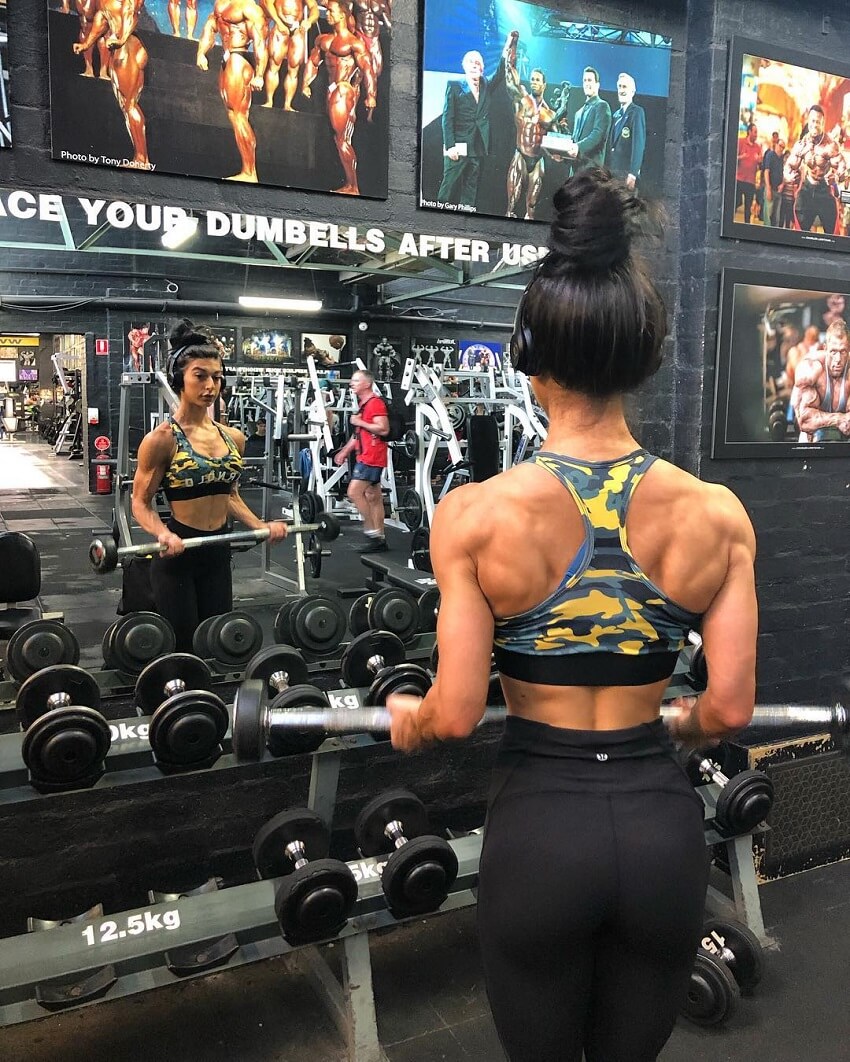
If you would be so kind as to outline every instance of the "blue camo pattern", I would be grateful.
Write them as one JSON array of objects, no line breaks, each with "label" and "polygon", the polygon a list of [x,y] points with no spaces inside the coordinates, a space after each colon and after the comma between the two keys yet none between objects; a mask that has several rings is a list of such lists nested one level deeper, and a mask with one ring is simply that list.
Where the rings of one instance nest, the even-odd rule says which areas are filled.
[{"label": "blue camo pattern", "polygon": [[243,466],[241,454],[229,435],[216,425],[228,448],[228,454],[218,458],[212,458],[195,451],[179,425],[172,421],[171,426],[176,440],[177,448],[168,470],[162,482],[164,493],[169,500],[189,500],[210,495],[231,493],[232,484],[239,480]]},{"label": "blue camo pattern", "polygon": [[700,616],[670,602],[642,571],[629,550],[625,524],[629,503],[634,491],[656,458],[642,449],[611,462],[583,462],[547,452],[538,452],[533,461],[556,477],[572,495],[583,518],[587,537],[556,591],[532,610],[496,622],[494,645],[519,654],[568,654],[602,651],[635,656],[658,652],[678,652],[686,643],[689,630],[699,625]]}]

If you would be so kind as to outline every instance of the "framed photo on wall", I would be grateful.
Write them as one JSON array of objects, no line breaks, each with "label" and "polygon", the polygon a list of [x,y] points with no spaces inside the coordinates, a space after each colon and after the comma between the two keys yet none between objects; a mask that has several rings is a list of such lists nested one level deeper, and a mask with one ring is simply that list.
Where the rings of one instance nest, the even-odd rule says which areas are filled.
[{"label": "framed photo on wall", "polygon": [[559,8],[511,0],[424,0],[423,55],[420,121],[420,208],[551,221],[551,195],[571,173],[585,167],[606,165],[640,192],[656,197],[662,194],[672,39],[637,28],[587,22],[578,11],[571,15],[569,3]]},{"label": "framed photo on wall", "polygon": [[368,356],[367,365],[377,382],[385,382],[400,381],[404,363],[403,344],[400,337],[382,336],[368,340],[367,347]]},{"label": "framed photo on wall", "polygon": [[241,354],[238,360],[239,364],[253,367],[292,365],[296,364],[297,360],[293,334],[287,330],[270,328],[252,332],[243,331]]},{"label": "framed photo on wall", "polygon": [[458,340],[453,338],[412,338],[411,343],[411,357],[417,360],[419,364],[444,370],[449,370],[457,367],[458,355]]},{"label": "framed photo on wall", "polygon": [[347,343],[347,336],[339,334],[301,333],[301,357],[302,363],[306,364],[306,358],[311,355],[315,360],[317,368],[334,368],[343,360],[348,360],[344,353]]},{"label": "framed photo on wall", "polygon": [[459,340],[458,369],[463,370],[487,372],[491,366],[497,371],[501,370],[502,362],[503,346],[501,342],[475,340]]},{"label": "framed photo on wall", "polygon": [[796,246],[850,251],[850,65],[744,38],[734,38],[731,43],[721,232],[723,236]]},{"label": "framed photo on wall", "polygon": [[720,316],[717,351],[712,456],[716,458],[775,458],[785,456],[850,456],[850,281],[726,269],[722,273]]},{"label": "framed photo on wall", "polygon": [[[292,33],[269,29],[270,15],[256,3],[233,5],[224,0],[156,0],[103,7],[107,22],[82,13],[93,5],[47,0],[52,158],[71,163],[205,177],[385,199],[388,191],[391,23],[388,0],[350,7],[341,0],[305,5]],[[269,56],[263,81],[256,77],[258,44]]]},{"label": "framed photo on wall", "polygon": [[0,0],[0,149],[12,147],[12,136],[10,98],[10,75],[8,51],[8,25],[6,0]]}]

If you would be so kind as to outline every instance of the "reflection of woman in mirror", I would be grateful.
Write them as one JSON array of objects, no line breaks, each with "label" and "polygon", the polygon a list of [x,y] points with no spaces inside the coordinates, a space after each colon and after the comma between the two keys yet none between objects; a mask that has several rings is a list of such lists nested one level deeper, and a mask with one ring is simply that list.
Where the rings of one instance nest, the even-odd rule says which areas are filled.
[{"label": "reflection of woman in mirror", "polygon": [[[183,539],[226,533],[231,517],[253,529],[269,528],[270,541],[281,540],[288,532],[283,521],[263,522],[249,509],[239,494],[238,485],[242,469],[245,437],[238,429],[222,427],[210,418],[209,409],[219,400],[223,379],[222,355],[207,331],[184,319],[170,333],[169,382],[180,401],[170,420],[147,434],[140,443],[132,494],[132,513],[139,525],[165,548],[151,563],[151,584],[158,612],[174,626],[178,652],[191,652],[194,632],[201,620],[230,611],[233,605],[230,545],[215,545],[184,552]],[[152,503],[160,488],[170,503],[171,516],[166,525]]]}]

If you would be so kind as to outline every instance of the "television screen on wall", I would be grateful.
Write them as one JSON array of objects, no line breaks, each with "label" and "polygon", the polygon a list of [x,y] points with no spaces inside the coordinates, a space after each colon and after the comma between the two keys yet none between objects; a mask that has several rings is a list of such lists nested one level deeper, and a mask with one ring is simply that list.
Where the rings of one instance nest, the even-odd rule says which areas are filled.
[{"label": "television screen on wall", "polygon": [[723,271],[721,287],[721,311],[717,353],[712,457],[735,458],[798,456],[850,456],[850,282],[728,269]]},{"label": "television screen on wall", "polygon": [[552,194],[574,170],[604,164],[644,195],[658,197],[662,192],[672,38],[641,29],[588,22],[579,10],[541,6],[516,0],[425,0],[420,127],[420,207],[550,221]]},{"label": "television screen on wall", "polygon": [[36,367],[32,366],[20,366],[18,370],[18,382],[34,383],[38,383],[38,371]]},{"label": "television screen on wall", "polygon": [[[353,7],[339,1],[302,4],[291,33],[281,5],[214,5],[213,0],[184,3],[159,0],[103,7],[111,23],[84,14],[92,5],[47,3],[52,158],[77,164],[151,171],[380,198],[387,198],[391,51],[391,25],[389,0]],[[258,49],[269,57],[261,79]],[[272,26],[269,11],[279,12],[280,28]]]},{"label": "television screen on wall", "polygon": [[850,250],[850,64],[736,37],[731,44],[724,177],[722,232],[724,236],[815,248]]},{"label": "television screen on wall", "polygon": [[503,346],[501,342],[474,340],[459,340],[458,368],[462,370],[479,371],[486,371],[492,366],[496,371],[501,369]]}]

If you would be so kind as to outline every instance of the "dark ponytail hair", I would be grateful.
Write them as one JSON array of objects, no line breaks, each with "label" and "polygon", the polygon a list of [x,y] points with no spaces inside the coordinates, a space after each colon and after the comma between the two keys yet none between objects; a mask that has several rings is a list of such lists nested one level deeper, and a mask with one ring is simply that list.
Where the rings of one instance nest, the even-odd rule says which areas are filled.
[{"label": "dark ponytail hair", "polygon": [[632,390],[660,368],[661,348],[668,329],[665,302],[631,245],[636,236],[661,233],[660,213],[628,190],[623,182],[601,169],[588,169],[567,180],[554,196],[555,216],[548,241],[549,253],[541,260],[518,308],[514,340],[527,353],[519,367],[529,374],[550,378],[564,387],[599,399]]},{"label": "dark ponytail hair", "polygon": [[215,358],[222,362],[221,353],[209,329],[197,326],[189,319],[183,318],[173,327],[169,335],[170,348],[167,373],[169,383],[175,392],[181,392],[184,386],[183,375],[186,366],[191,359],[200,358]]}]

